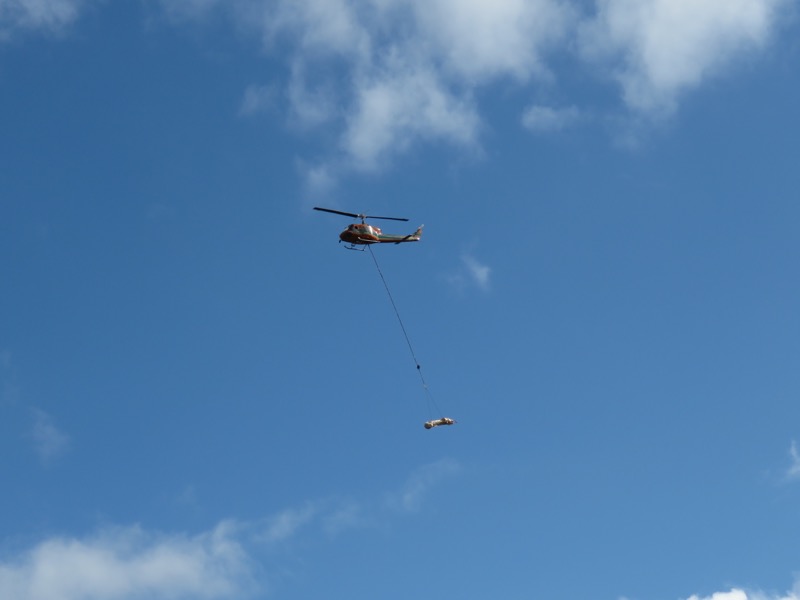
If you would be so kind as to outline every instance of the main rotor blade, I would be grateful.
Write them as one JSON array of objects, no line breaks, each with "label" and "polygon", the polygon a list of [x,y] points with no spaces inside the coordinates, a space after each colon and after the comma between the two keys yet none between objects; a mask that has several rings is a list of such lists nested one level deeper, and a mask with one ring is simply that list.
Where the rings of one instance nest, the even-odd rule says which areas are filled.
[{"label": "main rotor blade", "polygon": [[410,219],[404,218],[388,217],[369,215],[359,214],[347,212],[331,209],[319,207],[314,207],[314,210],[322,211],[360,219],[379,219],[386,220],[407,221]]},{"label": "main rotor blade", "polygon": [[388,217],[369,215],[364,215],[363,218],[374,219],[390,220],[401,221],[409,221],[409,219],[405,218]]},{"label": "main rotor blade", "polygon": [[348,216],[355,218],[363,218],[363,215],[352,213],[331,209],[318,207],[314,207],[314,210],[322,211],[341,215]]}]

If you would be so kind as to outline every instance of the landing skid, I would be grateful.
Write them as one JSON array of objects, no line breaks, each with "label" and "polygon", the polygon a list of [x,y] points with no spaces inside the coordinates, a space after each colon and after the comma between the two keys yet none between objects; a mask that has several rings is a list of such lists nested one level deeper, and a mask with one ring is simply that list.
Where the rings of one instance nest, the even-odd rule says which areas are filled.
[{"label": "landing skid", "polygon": [[[367,246],[372,244],[377,243],[377,241],[370,239],[359,238],[360,242],[359,244],[349,242],[345,242],[345,248],[349,250],[354,250],[364,252]],[[338,243],[342,243],[341,239]],[[358,246],[364,246],[362,247],[356,247]]]},{"label": "landing skid", "polygon": [[[366,246],[360,247],[360,248],[355,245],[356,244],[350,243],[345,243],[345,248],[349,250],[360,251],[362,252],[366,250]],[[340,242],[341,244],[341,239]]]}]

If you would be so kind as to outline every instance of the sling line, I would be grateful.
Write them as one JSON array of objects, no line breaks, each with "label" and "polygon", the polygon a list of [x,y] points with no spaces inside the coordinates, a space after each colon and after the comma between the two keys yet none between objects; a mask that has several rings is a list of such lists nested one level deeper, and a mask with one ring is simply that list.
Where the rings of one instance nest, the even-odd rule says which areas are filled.
[{"label": "sling line", "polygon": [[429,414],[431,414],[431,405],[441,415],[441,411],[433,398],[423,375],[421,367],[417,359],[409,337],[391,293],[390,289],[370,245],[366,245],[369,251],[375,264],[377,270],[385,288],[393,309],[397,318],[406,341],[424,390],[428,407]]}]

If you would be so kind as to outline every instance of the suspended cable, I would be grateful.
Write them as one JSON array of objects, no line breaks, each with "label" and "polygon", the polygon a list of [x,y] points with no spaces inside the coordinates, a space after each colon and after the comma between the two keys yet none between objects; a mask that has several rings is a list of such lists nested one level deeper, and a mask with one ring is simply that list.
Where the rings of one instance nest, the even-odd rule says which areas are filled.
[{"label": "suspended cable", "polygon": [[376,268],[385,288],[391,304],[401,328],[417,371],[419,375],[426,397],[428,411],[432,416],[431,406],[436,410],[438,414],[442,413],[431,394],[422,372],[421,366],[417,359],[410,339],[394,300],[387,282],[384,276],[372,249],[371,245],[366,245],[375,264]]}]

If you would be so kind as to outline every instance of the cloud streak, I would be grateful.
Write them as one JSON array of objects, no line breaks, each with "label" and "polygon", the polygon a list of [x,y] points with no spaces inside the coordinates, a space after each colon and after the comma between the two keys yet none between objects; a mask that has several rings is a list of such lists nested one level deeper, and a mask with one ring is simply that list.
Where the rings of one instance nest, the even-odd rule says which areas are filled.
[{"label": "cloud streak", "polygon": [[491,271],[490,267],[479,262],[471,256],[464,256],[462,259],[469,273],[471,278],[476,285],[483,290],[488,290],[490,281],[490,277]]},{"label": "cloud streak", "polygon": [[47,33],[57,33],[73,23],[77,18],[84,3],[82,0],[0,0],[0,41],[8,40],[15,35],[35,31],[41,31]]},{"label": "cloud streak", "polygon": [[461,469],[460,464],[451,459],[443,459],[419,468],[408,479],[402,489],[387,496],[387,507],[404,512],[419,512],[424,499],[431,489],[445,478],[458,473]]},{"label": "cloud streak", "polygon": [[308,504],[300,509],[287,509],[267,520],[262,532],[257,535],[258,541],[270,544],[281,542],[295,536],[301,528],[309,523],[321,510],[312,504]]},{"label": "cloud streak", "polygon": [[491,267],[482,263],[470,255],[466,254],[461,256],[461,266],[455,269],[453,273],[447,276],[445,279],[457,289],[462,290],[468,285],[473,285],[484,291],[488,291],[490,287]]},{"label": "cloud streak", "polygon": [[798,448],[797,442],[793,440],[790,445],[789,452],[791,463],[786,472],[784,477],[788,480],[800,480],[800,452]]},{"label": "cloud streak", "polygon": [[35,449],[40,459],[44,464],[48,464],[55,460],[66,452],[70,443],[70,437],[57,428],[52,417],[44,411],[37,409],[33,409],[34,422],[31,433],[31,438],[33,441]]}]

